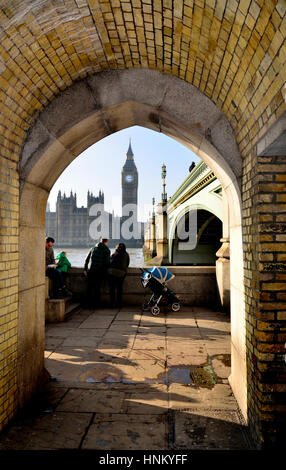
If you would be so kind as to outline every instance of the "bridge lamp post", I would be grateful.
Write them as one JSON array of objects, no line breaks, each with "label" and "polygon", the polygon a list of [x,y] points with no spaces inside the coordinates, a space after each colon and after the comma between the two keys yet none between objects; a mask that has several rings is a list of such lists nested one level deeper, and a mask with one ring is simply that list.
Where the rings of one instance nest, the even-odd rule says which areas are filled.
[{"label": "bridge lamp post", "polygon": [[166,166],[163,162],[161,176],[163,184],[162,200],[157,206],[157,227],[158,229],[156,235],[156,242],[157,247],[156,252],[157,250],[156,263],[158,265],[165,265],[169,264],[168,253],[168,244],[167,221],[167,204],[166,181]]},{"label": "bridge lamp post", "polygon": [[163,162],[162,168],[162,172],[161,175],[163,183],[162,201],[164,203],[168,202],[167,201],[167,194],[165,189],[166,187],[166,183],[165,181],[167,172],[166,171],[166,166]]}]

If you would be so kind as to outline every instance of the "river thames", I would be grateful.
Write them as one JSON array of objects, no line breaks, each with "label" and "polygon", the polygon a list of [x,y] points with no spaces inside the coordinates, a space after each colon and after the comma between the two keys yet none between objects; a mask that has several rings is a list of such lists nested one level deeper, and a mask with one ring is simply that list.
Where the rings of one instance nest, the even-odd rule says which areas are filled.
[{"label": "river thames", "polygon": [[[83,267],[86,258],[89,252],[90,248],[72,248],[58,247],[54,247],[54,252],[56,257],[61,251],[65,251],[67,253],[67,257],[71,263],[72,267]],[[144,265],[144,259],[143,255],[142,248],[127,248],[127,252],[129,253],[130,259],[130,267],[138,267]],[[114,252],[115,248],[111,248],[111,254]]]}]

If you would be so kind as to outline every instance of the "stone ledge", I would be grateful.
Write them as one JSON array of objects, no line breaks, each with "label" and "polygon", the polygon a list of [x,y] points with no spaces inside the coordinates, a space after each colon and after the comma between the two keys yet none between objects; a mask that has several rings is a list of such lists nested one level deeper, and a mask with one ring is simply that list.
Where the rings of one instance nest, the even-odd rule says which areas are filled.
[{"label": "stone ledge", "polygon": [[50,323],[61,322],[65,320],[67,316],[68,316],[72,313],[79,307],[79,303],[73,303],[71,295],[62,299],[46,299],[45,315],[45,319],[46,323]]},{"label": "stone ledge", "polygon": [[[209,306],[213,307],[216,306],[220,307],[218,291],[216,279],[216,266],[167,266],[175,276],[168,284],[169,288],[179,295],[184,305]],[[151,291],[142,287],[141,280],[141,272],[139,267],[131,267],[124,282],[123,291],[123,302],[127,305],[141,305],[145,298],[150,297]],[[87,280],[83,273],[83,268],[73,267],[69,269],[66,283],[68,288],[73,294],[74,301],[80,302],[86,300],[87,284]],[[108,302],[109,298],[109,292],[108,281],[104,280],[102,288],[102,298],[103,302]]]},{"label": "stone ledge", "polygon": [[[178,266],[168,265],[167,268],[174,274],[183,274],[187,275],[192,274],[215,274],[216,270],[216,266]],[[129,267],[127,276],[141,275],[140,267]],[[83,267],[71,267],[69,270],[69,274],[83,274]],[[146,266],[146,270],[153,266],[149,265],[151,266]]]}]

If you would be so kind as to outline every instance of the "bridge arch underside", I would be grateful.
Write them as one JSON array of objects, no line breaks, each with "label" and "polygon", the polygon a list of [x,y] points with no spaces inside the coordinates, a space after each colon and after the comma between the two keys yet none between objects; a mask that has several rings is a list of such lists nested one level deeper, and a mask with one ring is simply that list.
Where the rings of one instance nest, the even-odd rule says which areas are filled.
[{"label": "bridge arch underside", "polygon": [[216,265],[216,253],[221,246],[222,230],[222,221],[214,214],[205,208],[192,206],[189,210],[179,217],[170,240],[171,252],[171,264],[178,265]]},{"label": "bridge arch underside", "polygon": [[[231,385],[242,412],[247,420],[247,369],[246,364],[242,234],[241,196],[240,192],[241,176],[241,160],[231,128],[226,119],[213,103],[194,87],[176,78],[157,72],[145,70],[128,70],[130,71],[103,72],[76,84],[58,96],[40,115],[30,130],[23,149],[20,164],[20,184],[21,188],[20,209],[20,282],[19,325],[19,365],[20,403],[24,403],[32,393],[43,370],[44,326],[44,299],[45,281],[44,272],[39,273],[39,266],[44,266],[44,252],[42,241],[45,235],[45,209],[50,189],[65,168],[86,148],[110,134],[133,125],[139,125],[165,134],[177,140],[195,152],[213,171],[221,183],[229,204],[232,208],[229,221],[230,244],[237,256],[235,266],[231,259],[231,304],[232,344],[232,370],[230,378]],[[33,250],[26,250],[27,245],[33,246]]]}]

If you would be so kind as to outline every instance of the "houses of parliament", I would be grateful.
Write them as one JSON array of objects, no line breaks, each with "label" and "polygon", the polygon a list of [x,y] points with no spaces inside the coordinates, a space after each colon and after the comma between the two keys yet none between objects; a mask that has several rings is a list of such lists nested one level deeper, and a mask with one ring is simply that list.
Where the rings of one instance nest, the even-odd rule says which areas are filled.
[{"label": "houses of parliament", "polygon": [[[89,247],[98,241],[101,236],[108,238],[110,247],[115,246],[119,242],[124,242],[127,247],[142,247],[144,242],[144,223],[137,220],[138,188],[138,175],[130,140],[128,150],[126,154],[126,160],[122,169],[121,175],[122,197],[122,217],[116,216],[104,210],[104,193],[100,190],[97,196],[88,190],[87,197],[87,207],[77,207],[77,195],[71,191],[70,195],[63,194],[59,191],[56,204],[56,212],[51,212],[48,204],[46,212],[46,236],[50,236],[55,239],[57,246],[66,247]],[[132,213],[128,212],[130,207],[134,208]],[[101,213],[99,218],[98,208],[101,208]],[[129,225],[127,221],[133,219]]]}]

